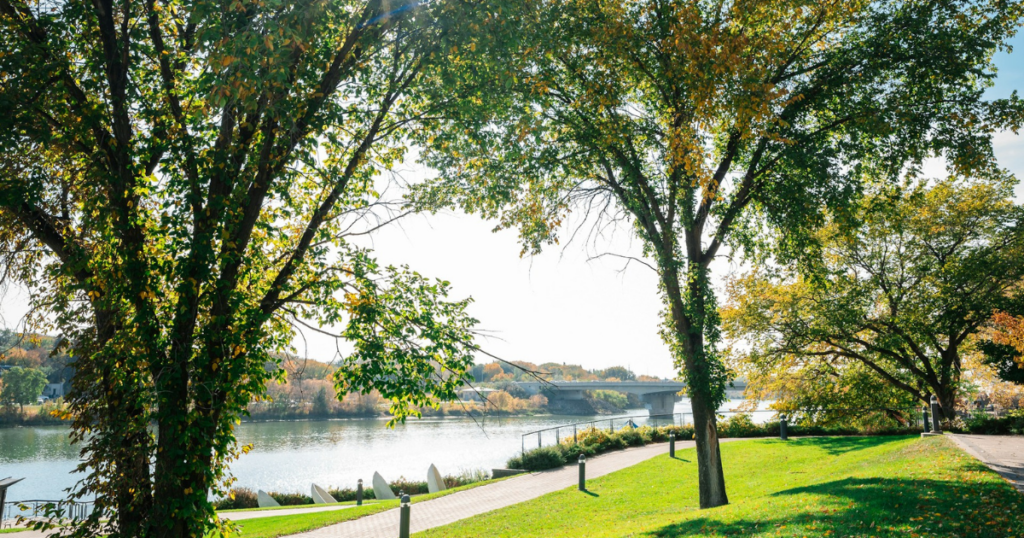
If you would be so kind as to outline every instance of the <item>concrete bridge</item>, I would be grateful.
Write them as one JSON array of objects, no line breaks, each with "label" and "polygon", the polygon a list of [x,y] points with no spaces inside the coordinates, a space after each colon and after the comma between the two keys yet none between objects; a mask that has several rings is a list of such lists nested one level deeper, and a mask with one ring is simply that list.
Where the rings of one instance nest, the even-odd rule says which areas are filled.
[{"label": "concrete bridge", "polygon": [[[531,395],[540,393],[542,389],[548,388],[547,393],[555,399],[568,400],[583,400],[583,391],[608,390],[638,395],[652,415],[673,414],[674,404],[683,399],[679,394],[686,386],[685,382],[677,381],[640,382],[633,381],[617,382],[595,381],[552,381],[550,382],[517,382],[518,385]],[[727,387],[727,393],[730,398],[741,397],[746,385],[745,380],[735,380],[732,387]]]}]

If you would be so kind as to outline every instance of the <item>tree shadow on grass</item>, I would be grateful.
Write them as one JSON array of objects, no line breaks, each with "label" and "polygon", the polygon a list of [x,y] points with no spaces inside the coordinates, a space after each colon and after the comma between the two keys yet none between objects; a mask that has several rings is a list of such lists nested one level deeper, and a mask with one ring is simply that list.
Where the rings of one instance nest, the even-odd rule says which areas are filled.
[{"label": "tree shadow on grass", "polygon": [[[724,536],[747,536],[757,534],[789,536],[926,536],[991,537],[1024,535],[1024,518],[1020,518],[1021,498],[1011,487],[997,482],[977,484],[950,480],[870,478],[849,478],[825,483],[782,491],[759,499],[749,499],[737,506],[715,510],[702,517],[665,526],[645,535],[666,537],[717,535]],[[750,515],[734,519],[726,509]]]},{"label": "tree shadow on grass", "polygon": [[890,443],[905,440],[907,437],[867,436],[865,437],[821,437],[792,439],[784,442],[796,446],[816,447],[824,450],[831,455],[838,456],[852,452],[877,447]]}]

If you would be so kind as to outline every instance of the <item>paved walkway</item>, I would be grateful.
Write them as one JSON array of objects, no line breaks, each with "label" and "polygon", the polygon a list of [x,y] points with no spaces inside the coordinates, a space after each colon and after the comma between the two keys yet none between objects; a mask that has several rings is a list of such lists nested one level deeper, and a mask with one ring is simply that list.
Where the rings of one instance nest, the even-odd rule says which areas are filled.
[{"label": "paved walkway", "polygon": [[1008,436],[953,434],[948,436],[965,451],[984,463],[1014,485],[1018,490],[1024,493],[1024,436]]},{"label": "paved walkway", "polygon": [[[526,474],[420,503],[413,504],[411,508],[411,533],[419,532],[532,499],[578,484],[578,469],[575,464],[555,470]],[[292,536],[290,538],[392,538],[398,535],[399,513],[397,508]],[[586,464],[588,479],[596,478],[636,464],[658,455],[667,454],[668,443],[658,443],[644,447],[632,448],[589,458]],[[695,447],[693,441],[677,441],[677,450]]]}]

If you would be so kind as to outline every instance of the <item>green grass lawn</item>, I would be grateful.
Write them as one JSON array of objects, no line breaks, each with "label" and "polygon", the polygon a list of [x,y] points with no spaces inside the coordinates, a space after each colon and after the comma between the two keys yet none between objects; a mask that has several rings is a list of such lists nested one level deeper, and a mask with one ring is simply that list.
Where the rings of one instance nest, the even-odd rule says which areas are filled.
[{"label": "green grass lawn", "polygon": [[303,514],[263,517],[238,521],[237,525],[241,528],[241,536],[245,538],[273,538],[302,532],[353,519],[386,510],[398,506],[398,501],[384,501],[378,503],[331,511],[326,511]]},{"label": "green grass lawn", "polygon": [[722,443],[721,448],[731,505],[703,511],[697,508],[696,466],[693,449],[677,452],[677,460],[664,455],[587,483],[589,492],[566,489],[531,501],[414,535],[420,538],[491,537],[665,537],[688,536],[879,537],[1024,537],[1024,497],[993,472],[942,438],[872,437],[810,438],[785,441],[757,440]]}]

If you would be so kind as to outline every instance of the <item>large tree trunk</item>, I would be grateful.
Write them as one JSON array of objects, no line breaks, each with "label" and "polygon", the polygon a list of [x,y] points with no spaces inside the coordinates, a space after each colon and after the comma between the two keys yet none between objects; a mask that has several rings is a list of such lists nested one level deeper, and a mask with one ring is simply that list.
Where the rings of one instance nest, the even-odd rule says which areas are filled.
[{"label": "large tree trunk", "polygon": [[708,409],[702,397],[691,395],[690,399],[693,412],[698,470],[699,501],[701,509],[719,506],[728,504],[718,438],[715,411]]},{"label": "large tree trunk", "polygon": [[940,419],[945,420],[951,420],[956,418],[955,404],[956,402],[956,391],[951,384],[938,387],[936,391],[936,396],[938,400],[939,406]]},{"label": "large tree trunk", "polygon": [[[700,509],[711,508],[728,504],[717,431],[716,410],[709,403],[705,387],[688,386],[687,390],[693,414],[698,470],[699,499]],[[682,360],[684,366],[690,373],[705,369],[703,349],[703,320],[692,320],[686,314],[678,281],[678,274],[673,268],[663,269],[663,281],[672,317],[673,329],[679,342],[679,349],[683,355]],[[698,296],[690,299],[702,299],[702,290],[697,292]],[[700,375],[693,377],[705,377]]]}]

